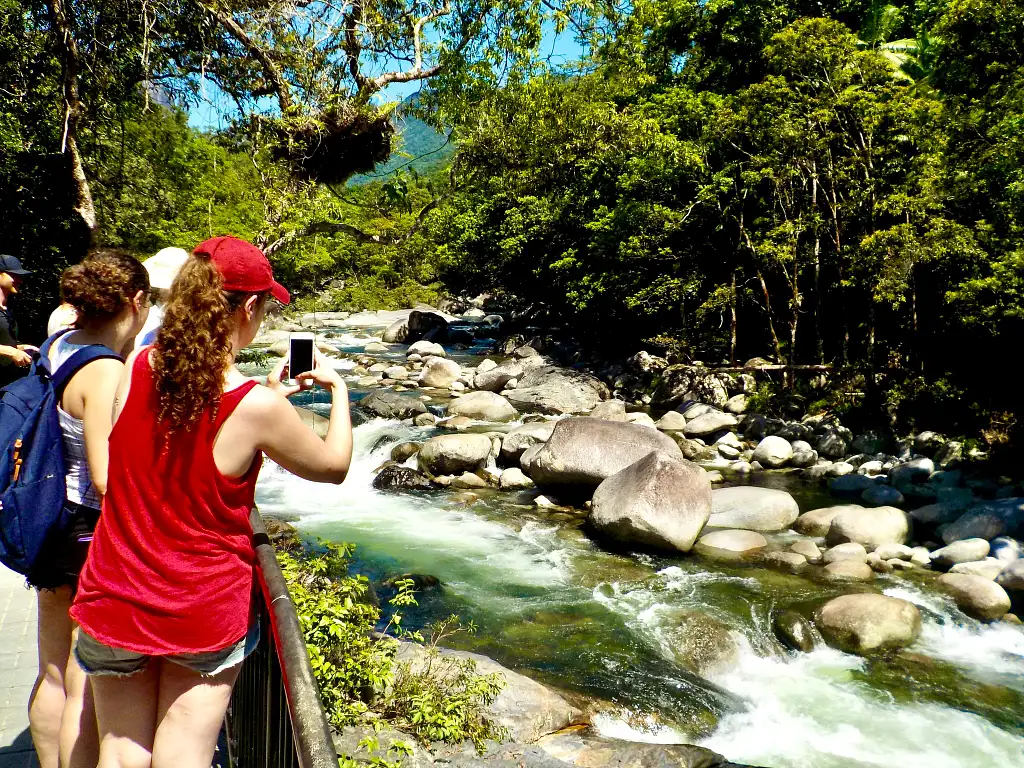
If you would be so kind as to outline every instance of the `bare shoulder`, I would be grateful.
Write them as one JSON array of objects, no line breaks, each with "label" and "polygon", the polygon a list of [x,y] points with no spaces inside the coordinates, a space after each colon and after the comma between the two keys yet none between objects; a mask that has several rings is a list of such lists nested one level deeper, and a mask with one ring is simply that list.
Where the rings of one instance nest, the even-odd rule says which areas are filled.
[{"label": "bare shoulder", "polygon": [[117,358],[101,358],[88,363],[76,374],[76,378],[80,377],[85,380],[93,382],[97,382],[110,380],[118,382],[125,368],[125,362]]}]

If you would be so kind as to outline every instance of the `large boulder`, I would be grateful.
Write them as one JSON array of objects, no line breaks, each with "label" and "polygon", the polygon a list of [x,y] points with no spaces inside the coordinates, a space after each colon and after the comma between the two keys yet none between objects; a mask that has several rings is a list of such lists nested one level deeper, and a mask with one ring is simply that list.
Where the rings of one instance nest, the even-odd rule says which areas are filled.
[{"label": "large boulder", "polygon": [[862,655],[897,650],[913,643],[919,635],[921,627],[921,618],[919,609],[908,601],[877,594],[866,593],[840,596],[829,601],[814,612],[816,625],[829,644],[848,652]]},{"label": "large boulder", "polygon": [[1014,592],[1024,592],[1024,559],[1019,559],[1006,564],[995,581],[1006,590]]},{"label": "large boulder", "polygon": [[554,366],[537,366],[526,371],[514,390],[507,390],[501,393],[520,411],[533,411],[550,414],[577,414],[588,413],[600,402],[608,398],[610,394],[606,385],[591,375]]},{"label": "large boulder", "polygon": [[507,432],[502,440],[501,456],[504,461],[510,464],[518,462],[525,451],[532,446],[544,443],[550,438],[557,422],[551,421],[543,421],[524,424]]},{"label": "large boulder", "polygon": [[979,538],[990,540],[999,536],[1006,530],[1005,522],[1001,517],[982,510],[972,510],[951,523],[940,528],[941,536],[945,544],[949,544],[959,541],[972,538]]},{"label": "large boulder", "polygon": [[848,509],[839,513],[832,521],[826,539],[830,546],[847,542],[855,542],[863,545],[867,551],[872,551],[882,544],[892,543],[901,544],[906,543],[910,532],[910,518],[906,513],[896,507],[876,507],[878,508]]},{"label": "large boulder", "polygon": [[659,451],[653,452],[601,482],[594,495],[589,522],[600,533],[621,543],[688,552],[708,519],[711,511],[712,493],[706,473],[694,464]]},{"label": "large boulder", "polygon": [[635,742],[590,735],[590,730],[573,729],[543,737],[537,746],[553,759],[558,760],[557,765],[548,765],[534,756],[528,756],[525,751],[516,753],[513,760],[500,763],[501,768],[528,766],[532,768],[568,768],[573,765],[582,768],[744,768],[741,764],[732,763],[722,756],[706,748],[687,744],[660,744]]},{"label": "large boulder", "polygon": [[386,343],[406,343],[409,335],[408,319],[398,319],[385,329],[382,335],[382,341]]},{"label": "large boulder", "polygon": [[719,528],[731,528],[765,532],[785,530],[791,526],[798,517],[799,511],[797,503],[789,493],[781,490],[751,486],[736,486],[713,491],[711,495],[712,513],[708,521],[709,525]]},{"label": "large boulder", "polygon": [[481,391],[467,394],[454,399],[448,407],[448,415],[453,416],[463,416],[473,419],[492,422],[503,422],[512,421],[518,418],[519,414],[503,396],[491,392]]},{"label": "large boulder", "polygon": [[761,440],[754,452],[752,460],[760,462],[765,468],[776,468],[784,466],[794,455],[794,450],[789,441],[777,436],[768,436]]},{"label": "large boulder", "polygon": [[694,550],[699,554],[709,559],[724,561],[735,561],[749,559],[756,557],[767,547],[767,541],[760,533],[744,530],[722,530],[707,533],[700,537],[694,546]]},{"label": "large boulder", "polygon": [[415,309],[410,312],[407,322],[407,329],[406,342],[414,342],[422,339],[433,340],[444,340],[447,334],[448,320],[440,312]]},{"label": "large boulder", "polygon": [[510,380],[518,380],[526,373],[524,368],[519,362],[509,361],[481,371],[482,365],[478,368],[473,381],[475,389],[493,392],[500,392],[505,389]]},{"label": "large boulder", "polygon": [[623,400],[611,399],[600,403],[589,412],[588,417],[620,422],[628,420],[625,408],[626,404]]},{"label": "large boulder", "polygon": [[902,489],[927,480],[935,470],[933,460],[926,458],[918,458],[906,462],[891,469],[888,474],[890,482],[893,486]]},{"label": "large boulder", "polygon": [[375,477],[371,486],[379,490],[429,490],[436,487],[427,475],[414,469],[397,464],[390,464],[382,469]]},{"label": "large boulder", "polygon": [[829,484],[830,490],[834,495],[847,497],[861,497],[864,492],[876,485],[876,481],[866,475],[856,474],[846,474],[832,479]]},{"label": "large boulder", "polygon": [[410,355],[415,354],[425,358],[429,356],[446,357],[446,352],[440,344],[434,342],[423,340],[412,343],[406,353]]},{"label": "large boulder", "polygon": [[434,437],[424,442],[417,456],[418,465],[420,469],[433,475],[441,475],[460,474],[467,471],[473,471],[484,466],[491,453],[492,445],[490,437],[479,434],[452,434]]},{"label": "large boulder", "polygon": [[705,675],[734,663],[739,653],[739,649],[731,627],[702,611],[685,611],[671,618],[671,627],[666,629],[666,642],[671,648],[676,659],[682,666],[699,675]]},{"label": "large boulder", "polygon": [[735,415],[718,411],[711,411],[687,420],[683,433],[688,437],[701,437],[719,432],[726,429],[730,429],[738,425],[739,421]]},{"label": "large boulder", "polygon": [[938,578],[935,585],[951,595],[960,609],[970,616],[983,621],[993,621],[999,619],[1010,610],[1011,602],[1007,593],[1000,585],[981,576],[956,573],[947,573]]},{"label": "large boulder", "polygon": [[420,384],[427,387],[448,388],[461,377],[461,367],[454,361],[438,357],[429,357],[425,362],[419,378]]},{"label": "large boulder", "polygon": [[377,389],[367,395],[358,402],[359,408],[375,416],[387,419],[408,419],[429,412],[421,400],[384,389]]},{"label": "large boulder", "polygon": [[688,400],[692,400],[710,404],[719,408],[724,407],[729,399],[726,388],[720,379],[705,368],[685,365],[673,365],[664,369],[659,376],[652,397],[653,404],[669,408],[674,407]]},{"label": "large boulder", "polygon": [[659,451],[678,460],[683,458],[679,448],[671,438],[656,430],[633,424],[581,417],[561,420],[554,427],[550,438],[536,454],[528,470],[532,479],[540,485],[579,485],[596,487],[604,480],[629,466],[653,451]]},{"label": "large boulder", "polygon": [[788,649],[794,651],[809,652],[813,651],[817,642],[817,636],[810,621],[798,613],[792,610],[783,610],[773,614],[772,621],[772,627],[773,633],[780,643]]},{"label": "large boulder", "polygon": [[806,536],[823,537],[827,535],[833,519],[843,511],[852,510],[864,510],[861,505],[838,505],[810,511],[799,516],[792,526],[796,531]]},{"label": "large boulder", "polygon": [[948,569],[958,564],[979,561],[987,557],[989,553],[990,547],[988,540],[977,538],[970,538],[957,541],[933,552],[931,556],[931,563],[939,569]]},{"label": "large boulder", "polygon": [[556,692],[525,676],[512,671],[484,656],[468,652],[445,649],[437,649],[435,654],[417,643],[400,643],[396,657],[402,674],[405,667],[413,674],[422,674],[430,670],[435,674],[443,674],[444,670],[468,660],[474,663],[477,674],[486,675],[498,673],[505,681],[505,687],[485,709],[482,714],[496,726],[507,728],[512,739],[524,743],[535,742],[543,736],[560,730],[573,723],[581,716],[580,712]]}]

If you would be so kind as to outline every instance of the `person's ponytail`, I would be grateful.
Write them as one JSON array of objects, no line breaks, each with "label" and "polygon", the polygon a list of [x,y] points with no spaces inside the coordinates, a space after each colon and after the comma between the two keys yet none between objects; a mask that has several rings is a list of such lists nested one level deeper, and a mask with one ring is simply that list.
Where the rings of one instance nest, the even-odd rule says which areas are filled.
[{"label": "person's ponytail", "polygon": [[251,293],[224,292],[221,276],[206,254],[193,254],[181,268],[171,288],[162,323],[156,339],[153,363],[159,406],[159,418],[173,430],[187,428],[198,421],[207,407],[217,408],[223,389],[224,379],[231,362],[233,325],[232,315]]}]

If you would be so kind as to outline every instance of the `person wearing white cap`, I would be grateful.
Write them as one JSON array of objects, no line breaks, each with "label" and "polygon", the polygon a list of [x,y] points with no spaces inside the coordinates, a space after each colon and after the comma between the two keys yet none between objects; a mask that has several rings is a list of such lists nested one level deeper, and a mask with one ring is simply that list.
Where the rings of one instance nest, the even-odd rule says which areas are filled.
[{"label": "person wearing white cap", "polygon": [[184,249],[176,247],[168,247],[159,251],[153,256],[145,260],[143,264],[149,275],[151,290],[152,305],[148,319],[135,341],[135,349],[153,342],[163,320],[164,313],[163,309],[170,289],[182,265],[187,261],[189,254]]}]

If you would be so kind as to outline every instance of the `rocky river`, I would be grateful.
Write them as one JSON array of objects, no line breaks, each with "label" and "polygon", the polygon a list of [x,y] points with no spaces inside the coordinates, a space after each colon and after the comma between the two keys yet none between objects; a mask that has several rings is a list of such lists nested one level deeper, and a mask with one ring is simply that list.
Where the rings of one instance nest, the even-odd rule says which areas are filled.
[{"label": "rocky river", "polygon": [[[283,322],[258,340],[277,350],[290,329],[313,325],[347,381],[360,418],[351,475],[341,487],[304,482],[266,462],[256,497],[263,512],[293,521],[304,534],[357,544],[357,565],[387,597],[386,577],[406,573],[430,575],[405,623],[424,625],[453,613],[478,624],[478,634],[460,640],[460,649],[475,651],[561,691],[584,708],[595,734],[634,742],[702,745],[736,762],[772,768],[871,766],[970,768],[1024,766],[1024,632],[1016,619],[1024,570],[1018,542],[1022,520],[1013,487],[960,475],[946,442],[920,454],[913,445],[852,455],[853,438],[836,425],[772,423],[737,411],[735,395],[690,378],[680,386],[689,397],[662,415],[616,402],[609,391],[565,371],[568,385],[557,391],[529,374],[551,364],[533,349],[497,357],[478,317],[466,318],[469,335],[450,317],[448,337],[426,329],[416,344],[390,343],[407,314],[367,313]],[[313,391],[296,402],[315,413],[327,414],[327,396]],[[848,444],[825,456],[837,438]]]}]

